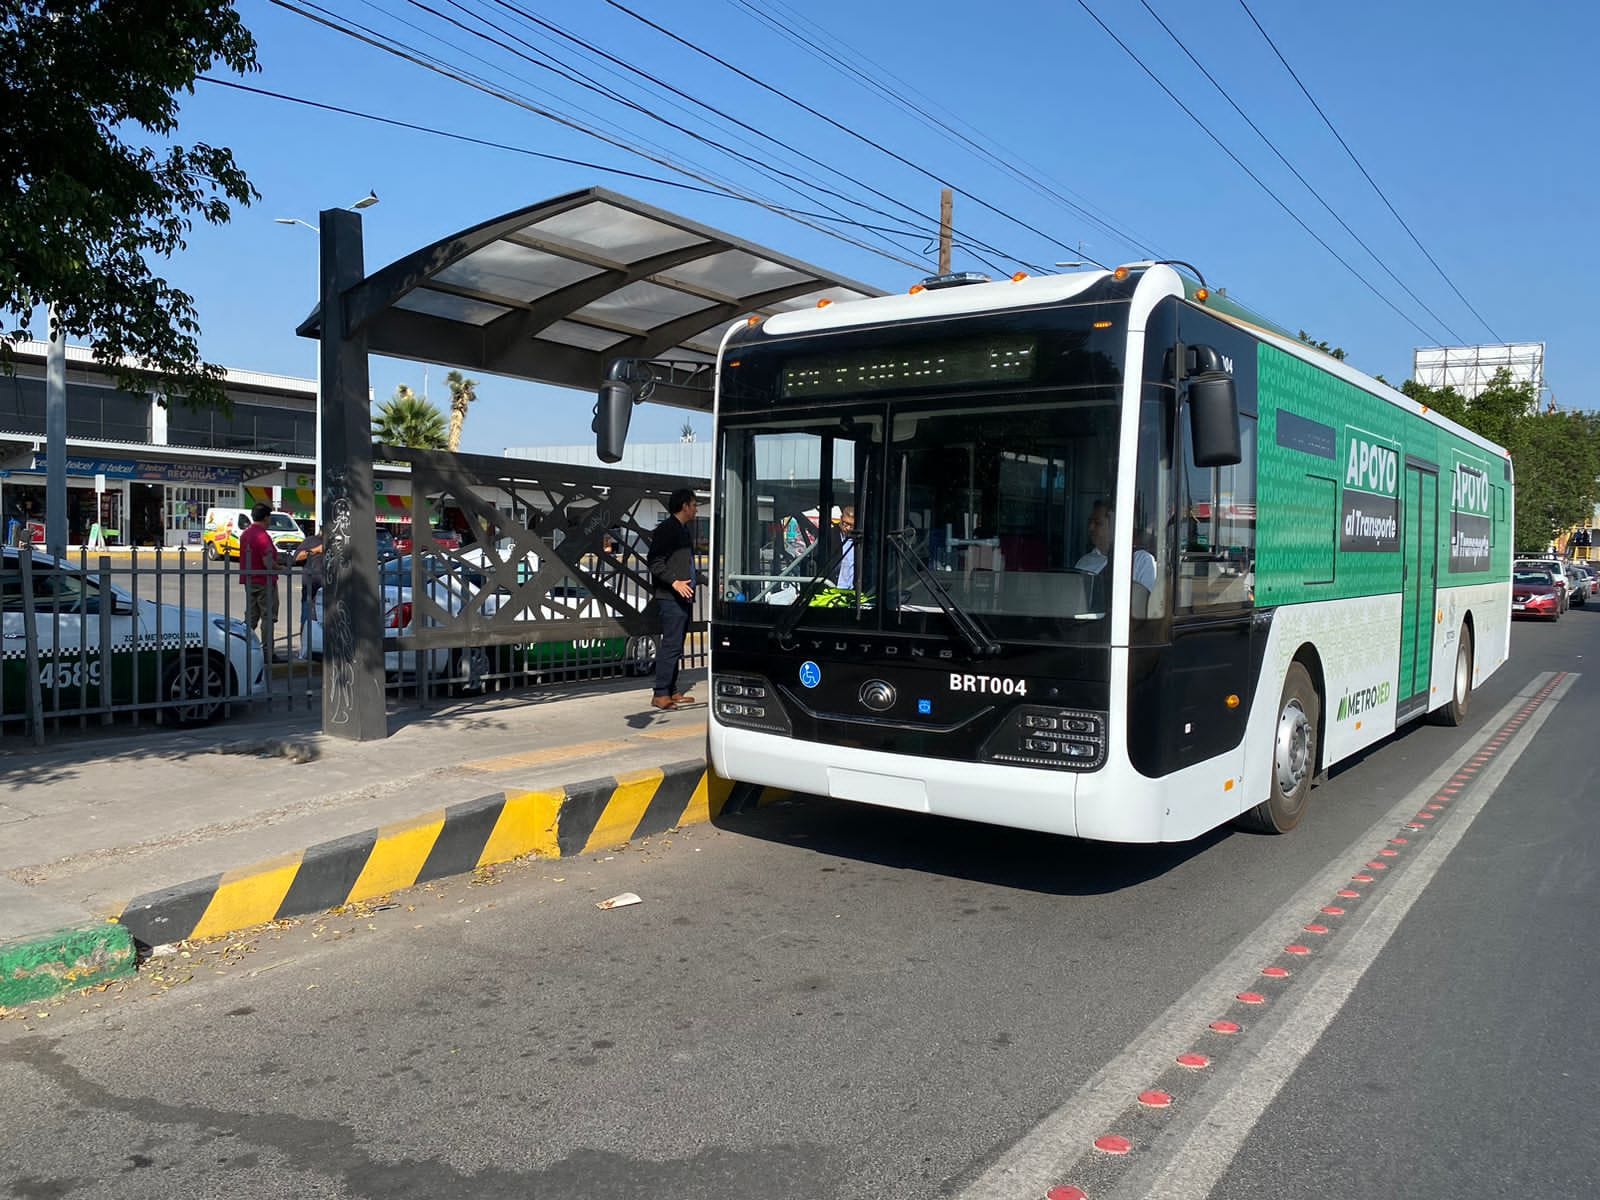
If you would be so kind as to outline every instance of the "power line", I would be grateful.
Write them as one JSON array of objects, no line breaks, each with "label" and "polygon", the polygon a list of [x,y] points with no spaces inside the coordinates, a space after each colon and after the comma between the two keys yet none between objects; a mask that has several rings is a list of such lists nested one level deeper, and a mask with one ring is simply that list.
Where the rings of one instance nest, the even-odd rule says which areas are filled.
[{"label": "power line", "polygon": [[1396,305],[1319,235],[1224,143],[1129,46],[1104,23],[1085,0],[1076,1],[1091,18],[1145,73],[1192,121],[1292,219],[1350,273],[1397,314],[1426,338],[1434,337]]},{"label": "power line", "polygon": [[1334,136],[1403,229],[1453,291],[1496,342],[1507,344],[1495,331],[1450,278],[1399,213],[1311,94],[1244,0],[1240,0],[1241,6],[1281,63]]},{"label": "power line", "polygon": [[[731,195],[724,189],[701,186],[665,177],[651,175],[591,161],[570,157],[420,124],[361,110],[208,76],[197,76],[197,81],[228,89],[348,117],[518,155],[577,167],[723,199],[734,199],[766,208],[760,201]],[[882,229],[846,219],[842,223],[861,228],[914,236],[918,231],[901,229]],[[819,220],[839,220],[824,214],[798,209],[779,210]]]},{"label": "power line", "polygon": [[1141,4],[1185,55],[1282,163],[1322,206],[1396,284],[1433,319],[1458,341],[1464,340],[1415,293],[1331,206],[1321,194],[1286,157],[1173,31],[1147,0],[1140,0]]},{"label": "power line", "polygon": [[[767,92],[823,121],[835,129],[867,145],[942,186],[955,186],[933,172],[885,146],[757,78],[726,60],[700,47],[616,0],[604,0],[607,4],[690,50],[714,62]],[[960,193],[978,205],[1061,248],[1078,254],[1077,249],[966,190],[957,188]],[[1105,268],[1105,264],[1089,258],[1096,265]]]},{"label": "power line", "polygon": [[482,81],[472,79],[422,57],[414,50],[378,37],[368,36],[311,12],[285,0],[270,0],[273,4],[317,24],[429,71],[542,117],[564,127],[583,133],[614,147],[711,186],[723,194],[751,203],[851,245],[918,271],[926,270],[926,265],[901,258],[858,239],[820,225],[767,199],[748,193],[661,155],[652,154],[622,139],[612,137],[572,119]]},{"label": "power line", "polygon": [[[690,93],[657,78],[569,31],[506,0],[490,0],[499,7],[505,9],[518,19],[546,30],[567,41],[582,51],[598,57],[644,79],[657,88],[679,97],[714,115],[718,119],[749,132],[771,144],[794,153],[807,162],[842,179],[855,183],[871,194],[903,210],[919,220],[927,219],[920,210],[859,179],[852,179],[842,171],[759,128],[738,118]],[[1018,257],[997,247],[986,244],[959,230],[957,234],[971,253],[973,247],[980,247],[988,253],[1021,263]],[[846,202],[889,219],[890,214],[869,204],[844,196]],[[1037,264],[1023,263],[1033,270],[1043,270]],[[992,262],[985,262],[991,269],[1000,270]],[[461,7],[457,0],[448,0],[457,7]]]},{"label": "power line", "polygon": [[[1086,197],[1048,179],[1046,173],[979,129],[940,106],[936,101],[815,23],[775,2],[760,7],[747,0],[728,0],[745,13],[838,72],[851,79],[950,141],[963,145],[1040,196],[1068,208],[1109,235],[1154,259],[1167,257],[1138,236],[1118,226],[1109,216],[1096,210]],[[803,22],[878,73],[876,77],[765,9],[786,12],[791,22]],[[983,145],[930,112],[932,108],[943,111],[991,145]],[[903,90],[899,92],[886,86],[882,78],[890,79]],[[903,93],[921,98],[922,107],[908,101]],[[1018,169],[1018,161],[1034,170],[1034,175]]]}]

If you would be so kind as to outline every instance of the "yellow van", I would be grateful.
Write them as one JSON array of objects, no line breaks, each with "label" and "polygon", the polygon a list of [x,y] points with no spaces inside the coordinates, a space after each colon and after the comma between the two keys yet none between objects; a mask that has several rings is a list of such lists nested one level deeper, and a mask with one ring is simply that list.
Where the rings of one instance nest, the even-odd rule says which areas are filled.
[{"label": "yellow van", "polygon": [[[238,507],[210,508],[205,514],[202,540],[206,556],[213,560],[239,557],[239,535],[252,521],[250,509]],[[267,529],[270,537],[280,553],[287,554],[300,545],[305,536],[297,523],[287,513],[274,512],[268,518]]]}]

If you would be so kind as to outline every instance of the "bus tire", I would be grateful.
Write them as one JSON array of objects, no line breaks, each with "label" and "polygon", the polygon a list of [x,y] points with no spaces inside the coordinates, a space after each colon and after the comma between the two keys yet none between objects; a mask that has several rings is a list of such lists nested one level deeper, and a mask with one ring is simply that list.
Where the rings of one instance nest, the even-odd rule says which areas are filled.
[{"label": "bus tire", "polygon": [[1294,662],[1286,674],[1273,736],[1273,759],[1270,765],[1270,798],[1241,816],[1240,825],[1257,832],[1278,834],[1288,832],[1298,825],[1304,814],[1316,769],[1320,698],[1309,674],[1301,663]]},{"label": "bus tire", "polygon": [[1473,659],[1474,647],[1470,628],[1463,624],[1457,636],[1457,653],[1452,674],[1452,695],[1448,702],[1428,715],[1429,722],[1436,725],[1453,727],[1462,725],[1468,715],[1472,693]]}]

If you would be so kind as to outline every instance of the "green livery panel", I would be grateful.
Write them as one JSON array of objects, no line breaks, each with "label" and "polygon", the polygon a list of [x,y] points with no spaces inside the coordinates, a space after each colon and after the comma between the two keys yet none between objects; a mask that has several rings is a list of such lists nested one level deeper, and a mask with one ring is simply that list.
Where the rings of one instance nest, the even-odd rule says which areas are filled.
[{"label": "green livery panel", "polygon": [[[1508,515],[1510,485],[1504,460],[1443,428],[1266,343],[1257,343],[1259,430],[1259,505],[1278,518],[1259,523],[1255,599],[1259,607],[1404,592],[1478,584],[1508,578],[1512,552]],[[1432,543],[1432,554],[1411,556],[1417,562],[1433,561],[1435,578],[1427,582],[1404,570],[1403,533],[1409,519],[1412,534]],[[1413,480],[1407,496],[1408,464],[1414,473],[1437,472],[1436,489]]]}]

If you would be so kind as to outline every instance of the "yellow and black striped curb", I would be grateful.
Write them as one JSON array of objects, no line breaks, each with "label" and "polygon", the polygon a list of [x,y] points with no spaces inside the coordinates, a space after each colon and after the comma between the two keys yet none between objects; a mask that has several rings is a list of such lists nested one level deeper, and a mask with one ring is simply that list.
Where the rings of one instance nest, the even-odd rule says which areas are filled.
[{"label": "yellow and black striped curb", "polygon": [[217,935],[287,917],[305,915],[530,854],[553,859],[590,852],[685,825],[710,821],[723,812],[763,798],[712,774],[701,759],[539,791],[504,791],[218,875],[139,896],[129,903],[119,919],[137,941],[147,946]]}]

